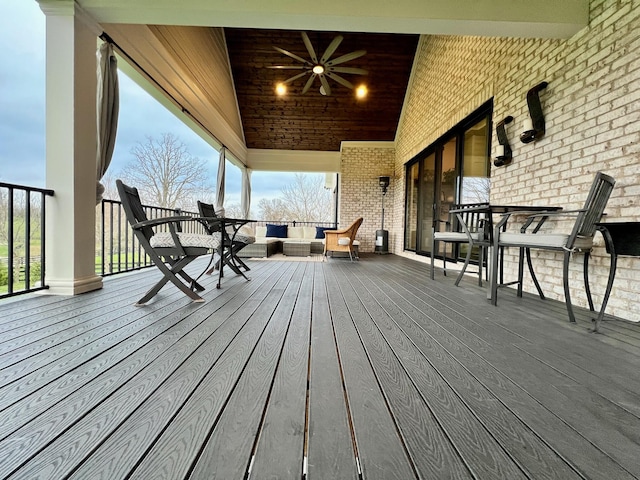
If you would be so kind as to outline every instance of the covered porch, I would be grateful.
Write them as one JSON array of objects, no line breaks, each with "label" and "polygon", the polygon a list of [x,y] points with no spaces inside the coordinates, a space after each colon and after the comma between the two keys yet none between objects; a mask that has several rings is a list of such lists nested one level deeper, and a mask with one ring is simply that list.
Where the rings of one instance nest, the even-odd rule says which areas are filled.
[{"label": "covered porch", "polygon": [[[327,262],[251,261],[251,282],[228,273],[220,290],[215,290],[215,278],[205,277],[204,305],[192,303],[174,287],[165,287],[149,306],[132,306],[159,274],[155,269],[103,279],[103,289],[71,297],[40,295],[0,303],[0,478],[30,479],[95,478],[233,479],[250,478],[402,479],[419,478],[558,478],[628,479],[640,477],[637,458],[640,426],[640,325],[609,318],[599,334],[589,333],[591,314],[579,309],[577,324],[568,323],[563,303],[505,292],[498,307],[491,306],[472,276],[455,289],[452,276],[430,280],[426,264],[398,256],[363,255],[358,263],[333,258]],[[201,271],[203,264],[192,264],[192,271]]]}]

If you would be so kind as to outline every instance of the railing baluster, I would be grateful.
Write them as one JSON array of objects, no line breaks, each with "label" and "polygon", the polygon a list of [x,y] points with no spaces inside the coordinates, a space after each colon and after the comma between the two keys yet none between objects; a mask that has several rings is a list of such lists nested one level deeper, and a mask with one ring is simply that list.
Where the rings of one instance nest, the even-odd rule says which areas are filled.
[{"label": "railing baluster", "polygon": [[[46,244],[45,240],[46,202],[46,196],[53,196],[55,192],[51,190],[0,182],[0,197],[3,201],[6,193],[7,261],[7,278],[6,293],[4,285],[0,285],[0,298],[18,295],[48,288],[45,282],[45,259]],[[36,260],[32,255],[33,237],[37,238],[38,234],[40,239],[39,272],[39,282],[32,282],[31,276]],[[39,212],[39,225],[35,225],[33,217],[36,212]],[[21,240],[24,244],[24,253],[18,252]],[[18,259],[23,259],[24,266],[16,264]],[[19,280],[22,270],[24,274],[24,281]],[[23,222],[22,227],[18,224],[21,218]],[[19,201],[15,195],[21,195]],[[33,193],[40,193],[35,197]],[[5,208],[4,203],[0,208]],[[17,234],[20,239],[15,239]]]}]

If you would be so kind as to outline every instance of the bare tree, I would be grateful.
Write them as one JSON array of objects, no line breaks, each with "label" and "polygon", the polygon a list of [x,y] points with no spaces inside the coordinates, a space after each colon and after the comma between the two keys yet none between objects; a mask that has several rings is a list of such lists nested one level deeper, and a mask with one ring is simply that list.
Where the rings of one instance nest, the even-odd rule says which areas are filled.
[{"label": "bare tree", "polygon": [[124,181],[138,188],[145,202],[151,204],[168,208],[182,207],[182,199],[191,199],[204,188],[204,183],[207,177],[206,162],[190,155],[185,144],[176,137],[170,133],[164,133],[159,141],[148,136],[146,143],[139,143],[130,151],[134,157],[120,174]]},{"label": "bare tree", "polygon": [[282,188],[282,197],[271,200],[262,200],[258,206],[262,218],[272,220],[292,220],[304,222],[323,222],[332,220],[332,193],[324,188],[324,175],[312,175],[297,173],[292,183]]},{"label": "bare tree", "polygon": [[291,217],[288,207],[284,201],[280,198],[268,199],[263,198],[259,201],[258,205],[259,217],[264,220],[273,221],[288,221]]}]

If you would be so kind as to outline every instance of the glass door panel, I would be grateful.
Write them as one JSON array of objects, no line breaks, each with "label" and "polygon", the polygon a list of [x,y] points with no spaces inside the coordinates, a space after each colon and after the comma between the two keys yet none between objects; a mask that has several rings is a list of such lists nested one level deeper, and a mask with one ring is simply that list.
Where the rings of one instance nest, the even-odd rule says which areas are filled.
[{"label": "glass door panel", "polygon": [[419,163],[417,162],[409,168],[407,175],[407,198],[405,218],[405,247],[406,249],[415,251],[417,246],[418,201],[419,175]]},{"label": "glass door panel", "polygon": [[488,125],[488,120],[485,118],[464,132],[463,165],[463,170],[461,190],[461,203],[474,203],[489,202],[490,181],[489,176],[489,166],[488,143],[489,138]]},{"label": "glass door panel", "polygon": [[431,241],[431,231],[433,226],[436,194],[436,187],[435,183],[436,175],[436,154],[432,153],[422,161],[422,167],[420,187],[421,207],[419,214],[420,234],[419,242],[421,251],[426,252],[430,251]]}]

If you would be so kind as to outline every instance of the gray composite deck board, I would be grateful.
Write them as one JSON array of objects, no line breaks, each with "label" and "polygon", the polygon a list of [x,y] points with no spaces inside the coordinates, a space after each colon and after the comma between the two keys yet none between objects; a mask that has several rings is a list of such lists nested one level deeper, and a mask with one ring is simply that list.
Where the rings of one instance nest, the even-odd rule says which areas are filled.
[{"label": "gray composite deck board", "polygon": [[[307,407],[307,388],[309,365],[310,322],[313,299],[314,263],[300,263],[304,268],[293,280],[299,282],[299,291],[296,298],[288,299],[286,307],[291,307],[291,320],[277,367],[255,450],[251,478],[256,479],[299,478],[303,475],[305,450]],[[275,312],[280,316],[286,312]]]},{"label": "gray composite deck board", "polygon": [[[216,276],[202,276],[205,303],[193,303],[172,285],[166,286],[148,306],[132,305],[161,275],[154,269],[106,279],[102,290],[72,297],[33,295],[0,303],[0,478],[25,479],[211,479],[355,479],[429,478],[640,479],[640,325],[607,316],[600,334],[590,333],[592,313],[577,308],[577,324],[569,324],[564,304],[501,289],[498,307],[490,306],[472,274],[455,288],[453,278],[438,276],[431,282],[427,265],[395,256],[363,256],[359,263],[333,259],[326,262],[251,261],[251,282],[227,271],[221,290],[215,289]],[[196,275],[205,265],[196,261],[191,267]]]},{"label": "gray composite deck board", "polygon": [[314,300],[311,315],[311,343],[310,347],[308,427],[307,457],[308,461],[308,478],[312,480],[353,479],[358,478],[358,470],[349,415],[345,401],[342,372],[339,361],[327,290],[323,263],[322,268],[316,268],[314,275],[313,296]]}]

